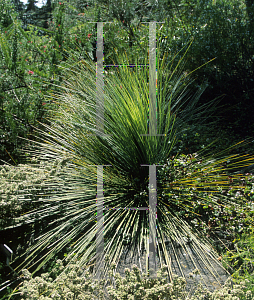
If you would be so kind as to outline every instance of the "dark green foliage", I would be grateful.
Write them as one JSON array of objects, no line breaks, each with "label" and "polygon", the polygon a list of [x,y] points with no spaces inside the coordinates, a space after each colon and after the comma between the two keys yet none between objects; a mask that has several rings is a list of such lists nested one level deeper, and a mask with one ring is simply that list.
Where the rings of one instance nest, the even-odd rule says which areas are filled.
[{"label": "dark green foliage", "polygon": [[252,0],[245,0],[247,12],[249,20],[249,29],[252,30],[253,30],[254,26],[254,1]]},{"label": "dark green foliage", "polygon": [[195,72],[199,84],[205,80],[210,84],[202,97],[203,102],[215,97],[224,96],[221,104],[225,105],[223,114],[225,126],[229,121],[239,133],[245,136],[247,131],[249,135],[253,134],[253,120],[254,106],[251,100],[254,96],[253,83],[254,70],[253,55],[254,48],[253,35],[253,29],[250,28],[250,17],[243,1],[207,1],[199,1],[197,5],[184,6],[167,24],[162,34],[166,51],[169,47],[173,53],[182,46],[185,40],[194,37],[192,46],[187,56],[189,60],[186,65],[186,71],[191,71],[199,67],[210,60],[214,59],[213,61]]},{"label": "dark green foliage", "polygon": [[12,24],[11,14],[13,10],[13,6],[12,6],[10,1],[9,0],[5,1],[1,0],[0,3],[0,12],[1,10],[0,21],[1,27],[7,28],[10,24]]}]

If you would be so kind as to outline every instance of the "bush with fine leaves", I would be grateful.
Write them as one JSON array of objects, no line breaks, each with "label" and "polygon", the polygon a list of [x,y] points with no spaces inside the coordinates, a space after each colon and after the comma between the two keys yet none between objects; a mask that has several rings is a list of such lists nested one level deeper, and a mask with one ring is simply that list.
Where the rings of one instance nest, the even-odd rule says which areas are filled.
[{"label": "bush with fine leaves", "polygon": [[[251,300],[253,295],[251,291],[243,291],[245,284],[244,280],[240,285],[232,285],[229,279],[221,289],[211,292],[204,288],[199,284],[192,296],[186,291],[186,280],[177,276],[173,276],[173,281],[168,283],[166,277],[166,268],[165,266],[157,272],[157,279],[151,279],[145,274],[141,274],[140,270],[134,264],[131,271],[127,267],[125,270],[125,277],[121,277],[119,273],[114,274],[115,264],[112,264],[109,274],[111,279],[98,281],[92,279],[91,274],[80,267],[79,263],[71,263],[65,269],[62,260],[57,260],[56,265],[52,272],[53,276],[48,272],[33,278],[28,270],[23,269],[23,281],[20,287],[13,291],[11,295],[14,300],[17,295],[23,300],[48,300],[52,299],[69,300],[79,299],[84,300],[107,299],[114,300],[137,299],[135,300],[147,299],[190,300],[237,300],[242,299]],[[54,279],[54,275],[62,273]]]},{"label": "bush with fine leaves", "polygon": [[[10,227],[15,223],[14,219],[28,210],[37,207],[37,208],[43,206],[43,203],[41,195],[45,195],[50,192],[50,181],[54,180],[54,177],[59,183],[60,177],[56,179],[56,175],[60,175],[61,171],[66,163],[68,159],[58,160],[54,162],[40,162],[40,169],[32,165],[37,162],[36,158],[31,160],[31,164],[29,165],[21,164],[17,166],[7,165],[0,166],[0,212],[1,216],[0,223],[0,229]],[[22,200],[19,190],[24,189],[29,197],[27,200]]]}]

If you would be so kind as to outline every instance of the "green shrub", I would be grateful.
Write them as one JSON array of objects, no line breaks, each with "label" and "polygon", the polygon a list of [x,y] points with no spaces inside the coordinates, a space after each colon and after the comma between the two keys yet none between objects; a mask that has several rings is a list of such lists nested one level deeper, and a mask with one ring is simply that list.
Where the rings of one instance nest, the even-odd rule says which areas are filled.
[{"label": "green shrub", "polygon": [[241,236],[238,235],[234,242],[234,250],[228,250],[224,253],[223,257],[224,261],[228,263],[227,267],[232,275],[233,281],[239,284],[242,280],[246,280],[246,285],[250,290],[254,291],[254,256],[253,225],[252,221],[252,232],[245,233]]},{"label": "green shrub", "polygon": [[[55,85],[53,89],[52,83],[57,83],[61,72],[59,65],[68,58],[68,51],[78,52],[84,57],[88,51],[91,57],[92,48],[91,44],[95,39],[95,33],[89,39],[89,24],[86,24],[86,28],[79,29],[83,19],[79,17],[77,12],[75,18],[71,22],[69,17],[66,21],[66,5],[60,2],[54,10],[52,19],[49,23],[48,29],[42,28],[29,24],[25,26],[14,11],[13,4],[9,1],[0,0],[0,5],[2,13],[0,21],[0,122],[0,160],[8,163],[17,164],[27,162],[21,160],[21,149],[25,144],[24,138],[31,138],[32,133],[34,139],[34,126],[39,127],[38,121],[46,123],[51,114],[51,111],[55,105],[52,100],[51,96],[57,88]],[[93,14],[89,10],[87,18]]]}]

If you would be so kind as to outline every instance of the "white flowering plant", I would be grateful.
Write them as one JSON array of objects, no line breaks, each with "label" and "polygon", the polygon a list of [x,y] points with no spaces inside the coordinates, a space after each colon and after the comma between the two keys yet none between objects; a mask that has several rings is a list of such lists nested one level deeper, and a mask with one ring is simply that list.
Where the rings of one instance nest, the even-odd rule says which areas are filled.
[{"label": "white flowering plant", "polygon": [[223,287],[213,292],[203,288],[201,284],[199,284],[193,294],[189,295],[186,290],[186,279],[174,275],[171,283],[167,281],[167,274],[165,265],[158,271],[156,278],[149,278],[146,274],[142,274],[136,265],[132,265],[132,271],[126,267],[125,272],[125,277],[121,277],[119,273],[114,274],[115,263],[111,264],[111,271],[108,273],[113,280],[108,280],[110,285],[106,286],[108,281],[104,280],[93,280],[91,275],[87,269],[86,271],[77,263],[71,263],[65,269],[62,260],[57,260],[55,268],[52,272],[64,271],[54,281],[48,272],[33,278],[30,272],[24,268],[23,273],[23,282],[10,295],[9,299],[34,300],[50,300],[54,299],[61,300],[72,300],[76,299],[85,300],[119,300],[132,299],[139,300],[143,299],[150,300],[160,299],[175,300],[252,300],[254,295],[250,290],[246,291],[245,280],[238,284],[232,285],[230,279],[226,281]]}]

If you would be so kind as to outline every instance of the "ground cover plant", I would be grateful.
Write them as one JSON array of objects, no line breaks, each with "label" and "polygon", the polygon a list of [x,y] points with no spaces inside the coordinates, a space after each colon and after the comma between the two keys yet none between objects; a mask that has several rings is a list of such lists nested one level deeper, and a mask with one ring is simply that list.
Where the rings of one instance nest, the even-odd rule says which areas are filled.
[{"label": "ground cover plant", "polygon": [[[9,299],[14,298],[16,294],[24,300],[27,299],[31,300],[66,299],[70,300],[77,299],[109,299],[113,300],[122,299],[164,299],[195,300],[207,299],[216,300],[234,300],[238,299],[251,300],[253,296],[253,291],[245,288],[249,281],[245,280],[233,285],[229,278],[222,288],[213,292],[206,289],[201,285],[197,286],[192,296],[186,291],[186,280],[178,276],[173,276],[172,282],[168,284],[167,277],[166,266],[157,272],[157,279],[150,279],[146,274],[142,274],[136,265],[133,265],[132,271],[126,267],[124,279],[117,273],[113,274],[116,264],[112,264],[110,273],[110,284],[105,288],[105,280],[93,280],[89,271],[84,271],[79,264],[73,263],[64,268],[64,264],[61,260],[57,260],[55,267],[50,274],[46,272],[39,277],[32,278],[31,273],[27,270],[23,270],[23,283],[11,293]],[[54,274],[61,273],[61,269],[65,271],[54,280]],[[198,270],[194,270],[193,274],[198,273]]]}]

